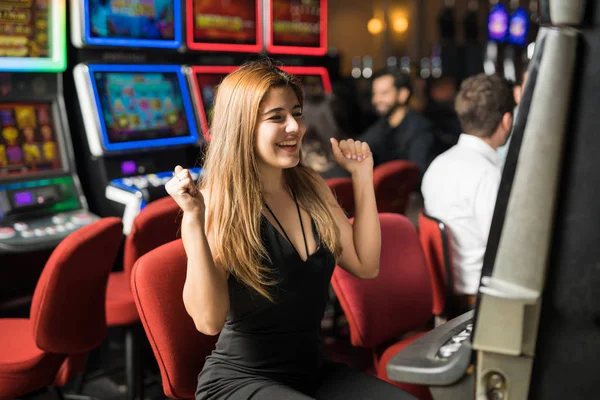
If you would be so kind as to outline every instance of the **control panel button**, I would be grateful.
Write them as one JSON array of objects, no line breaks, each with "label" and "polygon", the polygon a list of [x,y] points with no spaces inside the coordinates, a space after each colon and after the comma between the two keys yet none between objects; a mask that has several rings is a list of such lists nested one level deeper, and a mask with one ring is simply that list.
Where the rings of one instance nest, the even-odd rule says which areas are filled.
[{"label": "control panel button", "polygon": [[143,176],[139,176],[141,177],[135,177],[134,180],[134,184],[136,188],[141,189],[146,189],[144,188],[148,187],[148,180]]},{"label": "control panel button", "polygon": [[64,225],[57,225],[53,228],[55,228],[57,232],[65,232],[66,229]]},{"label": "control panel button", "polygon": [[149,174],[148,176],[147,174],[147,179],[150,184],[155,187],[161,186],[161,180],[154,174]]},{"label": "control panel button", "polygon": [[47,235],[44,229],[37,228],[33,230],[34,234],[34,235],[39,237]]},{"label": "control panel button", "polygon": [[49,226],[45,228],[45,232],[50,235],[54,234],[58,231],[54,228],[55,227]]},{"label": "control panel button", "polygon": [[31,229],[27,229],[23,231],[21,231],[21,236],[24,238],[29,238],[34,236],[34,231]]},{"label": "control panel button", "polygon": [[123,184],[127,186],[134,186],[134,181],[130,178],[123,178],[122,181]]},{"label": "control panel button", "polygon": [[0,230],[0,239],[8,239],[13,237],[17,234],[16,233],[15,229],[8,227],[1,227]]},{"label": "control panel button", "polygon": [[51,219],[52,222],[57,225],[59,224],[63,224],[66,220],[65,216],[60,214],[53,216]]},{"label": "control panel button", "polygon": [[64,225],[66,229],[71,230],[75,229],[76,227],[76,225],[75,224],[71,222],[66,222],[68,223],[64,223],[66,224]]},{"label": "control panel button", "polygon": [[20,231],[22,231],[28,229],[28,225],[24,222],[15,222],[13,226],[15,230]]},{"label": "control panel button", "polygon": [[78,225],[82,225],[90,223],[92,221],[92,217],[90,214],[84,213],[80,213],[73,215],[71,218],[71,222]]}]

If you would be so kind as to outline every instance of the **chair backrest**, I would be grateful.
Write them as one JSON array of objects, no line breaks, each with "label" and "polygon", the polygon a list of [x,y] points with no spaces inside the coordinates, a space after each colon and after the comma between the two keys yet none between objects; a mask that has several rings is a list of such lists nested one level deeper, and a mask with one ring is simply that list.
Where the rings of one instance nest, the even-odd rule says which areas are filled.
[{"label": "chair backrest", "polygon": [[398,339],[407,332],[424,327],[431,317],[432,303],[431,287],[426,264],[416,229],[406,217],[396,214],[380,214],[382,244],[379,274],[376,279],[364,280],[356,278],[339,267],[335,269],[332,279],[332,285],[348,320],[352,345],[371,348],[386,344]]},{"label": "chair backrest", "polygon": [[451,297],[453,293],[453,274],[451,253],[450,234],[449,230],[443,222],[426,214],[421,210],[418,218],[419,236],[429,271],[433,294],[433,314],[437,316],[445,316],[450,317],[453,311]]},{"label": "chair backrest", "polygon": [[115,262],[122,239],[122,224],[119,218],[112,217],[102,219],[79,229],[63,239],[52,253],[43,270],[35,288],[30,314],[35,342],[39,348],[51,353],[72,354],[86,352],[101,344],[107,333],[105,306],[107,280]]},{"label": "chair backrest", "polygon": [[355,206],[354,201],[354,195],[352,182],[352,178],[348,177],[337,177],[333,178],[330,178],[326,180],[327,185],[329,186],[336,197],[338,202],[349,218],[354,217],[354,210]]},{"label": "chair backrest", "polygon": [[381,213],[393,213],[404,214],[410,195],[417,187],[420,174],[418,166],[414,163],[406,160],[396,160],[387,162],[376,167],[373,174],[375,192],[378,210]]},{"label": "chair backrest", "polygon": [[169,196],[150,202],[134,219],[130,233],[126,237],[123,256],[123,263],[125,276],[129,279],[133,267],[135,263],[141,256],[154,249],[177,238],[180,227],[179,219],[180,209],[176,202]]},{"label": "chair backrest", "polygon": [[187,258],[181,239],[159,247],[143,256],[136,262],[132,274],[132,290],[137,309],[160,369],[164,394],[171,398],[194,398],[197,385],[197,377],[203,366],[205,359],[214,347],[217,337],[206,336],[196,330],[193,320],[186,312],[182,294],[186,276]]}]

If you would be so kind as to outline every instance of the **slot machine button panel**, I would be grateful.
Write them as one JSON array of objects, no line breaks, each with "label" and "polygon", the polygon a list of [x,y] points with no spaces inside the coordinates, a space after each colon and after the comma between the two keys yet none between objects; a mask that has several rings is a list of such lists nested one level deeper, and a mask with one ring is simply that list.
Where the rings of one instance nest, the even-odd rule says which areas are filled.
[{"label": "slot machine button panel", "polygon": [[13,228],[18,231],[23,231],[29,228],[28,224],[24,222],[16,222],[13,224]]}]

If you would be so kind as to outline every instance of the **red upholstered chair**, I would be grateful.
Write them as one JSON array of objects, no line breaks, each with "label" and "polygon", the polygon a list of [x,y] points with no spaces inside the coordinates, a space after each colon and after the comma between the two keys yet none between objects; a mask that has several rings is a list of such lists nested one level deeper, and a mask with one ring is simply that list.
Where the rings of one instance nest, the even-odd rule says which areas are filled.
[{"label": "red upholstered chair", "polygon": [[446,225],[440,220],[425,214],[422,209],[418,216],[419,234],[420,242],[425,254],[431,280],[433,296],[433,313],[441,322],[454,316],[453,292],[453,274],[451,252],[450,232]]},{"label": "red upholstered chair", "polygon": [[180,209],[171,197],[165,197],[149,203],[133,221],[131,230],[125,241],[123,267],[123,271],[112,272],[109,277],[106,300],[106,307],[107,323],[109,327],[125,326],[126,338],[126,376],[129,398],[134,399],[139,393],[139,397],[143,399],[143,374],[139,354],[139,334],[141,330],[138,324],[140,320],[134,301],[130,285],[132,269],[138,258],[152,249],[176,239],[178,234],[179,226],[177,219]]},{"label": "red upholstered chair", "polygon": [[163,389],[166,396],[176,399],[193,399],[197,385],[197,377],[203,366],[205,359],[214,347],[217,337],[207,336],[197,331],[192,319],[186,312],[182,296],[187,266],[187,259],[181,239],[162,246],[150,252],[139,259],[134,268],[131,283],[137,308],[144,328],[148,337],[161,372]]},{"label": "red upholstered chair", "polygon": [[335,178],[330,178],[326,180],[327,185],[329,186],[336,197],[339,203],[342,208],[346,213],[349,219],[354,216],[354,196],[352,182],[352,178],[348,177],[337,177]]},{"label": "red upholstered chair", "polygon": [[396,214],[380,214],[382,245],[379,274],[377,278],[370,280],[363,280],[356,278],[339,267],[335,269],[332,279],[332,284],[348,320],[352,345],[372,349],[377,376],[410,392],[422,400],[431,399],[428,387],[392,382],[387,377],[386,364],[392,357],[422,334],[414,332],[425,328],[431,318],[432,298],[428,272],[416,229],[406,217]]},{"label": "red upholstered chair", "polygon": [[420,175],[419,168],[415,163],[405,160],[395,160],[380,165],[375,168],[373,172],[375,193],[377,202],[378,211],[381,213],[393,213],[404,214],[411,193],[416,190]]},{"label": "red upholstered chair", "polygon": [[122,236],[122,224],[119,218],[104,218],[72,233],[63,240],[52,253],[44,268],[34,291],[29,319],[18,319],[12,318],[0,319],[0,398],[14,398],[46,387],[64,385],[70,378],[83,369],[86,353],[100,344],[105,338],[107,331],[104,303],[108,276],[115,262]]}]

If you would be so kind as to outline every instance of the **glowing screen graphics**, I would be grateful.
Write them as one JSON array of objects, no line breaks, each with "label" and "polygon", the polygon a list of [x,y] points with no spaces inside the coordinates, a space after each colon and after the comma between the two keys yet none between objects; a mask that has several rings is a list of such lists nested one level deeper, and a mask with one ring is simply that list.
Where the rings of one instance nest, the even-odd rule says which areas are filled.
[{"label": "glowing screen graphics", "polygon": [[48,71],[59,72],[64,70],[66,66],[66,49],[65,0],[0,0],[0,71]]},{"label": "glowing screen graphics", "polygon": [[[95,71],[93,75],[96,89],[100,115],[104,130],[105,145],[113,145],[112,150],[120,149],[119,145],[134,144],[125,148],[141,147],[153,142],[153,145],[164,145],[196,142],[197,136],[194,127],[191,128],[187,116],[191,108],[182,95],[182,88],[178,74],[174,72],[107,72]],[[139,146],[134,145],[137,141]]]},{"label": "glowing screen graphics", "polygon": [[528,14],[526,10],[522,8],[517,8],[512,14],[510,18],[509,24],[508,35],[508,42],[515,45],[523,47],[527,44],[527,35],[529,31],[529,18]]},{"label": "glowing screen graphics", "polygon": [[58,170],[62,170],[62,164],[57,140],[52,119],[52,108],[50,103],[0,103],[0,179],[4,178]]},{"label": "glowing screen graphics", "polygon": [[86,30],[86,42],[99,45],[130,46],[176,48],[181,44],[180,13],[180,1],[168,0],[85,0]]},{"label": "glowing screen graphics", "polygon": [[[323,54],[326,50],[326,22],[326,2],[321,0],[271,0],[271,40],[270,45],[280,49],[280,51],[286,48],[292,48],[287,50],[293,51],[293,48],[308,48],[317,49]],[[301,50],[299,54],[303,54]]]},{"label": "glowing screen graphics", "polygon": [[488,17],[488,38],[493,41],[501,42],[505,41],[509,26],[509,16],[505,6],[501,4],[497,4],[492,8]]},{"label": "glowing screen graphics", "polygon": [[[188,33],[193,40],[190,44],[190,48],[203,48],[202,44],[213,44],[211,48],[215,50],[225,50],[230,49],[234,50],[237,45],[247,45],[239,50],[253,50],[258,51],[261,44],[259,40],[260,33],[259,14],[258,0],[189,0],[193,11],[188,14]],[[225,44],[220,48],[214,44]],[[235,45],[230,48],[226,45]]]}]

